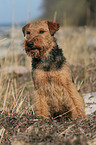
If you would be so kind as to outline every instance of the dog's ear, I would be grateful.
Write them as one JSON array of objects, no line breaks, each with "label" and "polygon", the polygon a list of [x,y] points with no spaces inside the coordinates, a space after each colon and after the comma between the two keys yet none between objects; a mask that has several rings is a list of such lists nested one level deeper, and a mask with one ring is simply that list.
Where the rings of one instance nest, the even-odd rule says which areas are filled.
[{"label": "dog's ear", "polygon": [[52,21],[47,21],[50,32],[52,36],[57,32],[55,31],[58,31],[60,27],[60,24],[58,23],[56,23]]},{"label": "dog's ear", "polygon": [[31,25],[33,24],[31,23],[26,24],[23,28],[22,26],[22,31],[25,37],[25,32],[27,28]]}]

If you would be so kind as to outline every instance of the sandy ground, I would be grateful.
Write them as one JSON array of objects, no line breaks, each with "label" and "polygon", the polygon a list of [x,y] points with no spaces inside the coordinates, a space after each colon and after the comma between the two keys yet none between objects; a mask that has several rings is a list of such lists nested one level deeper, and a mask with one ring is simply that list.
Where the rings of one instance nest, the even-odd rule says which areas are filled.
[{"label": "sandy ground", "polygon": [[91,92],[93,93],[89,93],[83,94],[85,103],[85,109],[86,115],[91,114],[96,111],[96,92]]}]

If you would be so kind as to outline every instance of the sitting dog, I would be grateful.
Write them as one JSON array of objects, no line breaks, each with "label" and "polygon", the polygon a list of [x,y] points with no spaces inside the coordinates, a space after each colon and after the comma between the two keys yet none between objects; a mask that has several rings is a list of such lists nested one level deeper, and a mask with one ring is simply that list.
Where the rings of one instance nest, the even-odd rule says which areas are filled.
[{"label": "sitting dog", "polygon": [[79,116],[84,117],[85,115],[84,106],[84,102],[83,98],[80,94],[76,89],[75,85],[73,84],[70,69],[61,49],[59,47],[54,36],[54,35],[59,29],[60,25],[51,21],[38,20],[34,23],[35,24],[29,23],[22,28],[23,33],[25,38],[24,45],[26,53],[31,57],[32,57],[32,77],[34,85],[34,103],[36,111],[38,115],[42,115],[46,117],[52,116],[64,113],[64,112],[69,115],[67,116],[73,119],[77,118]]}]

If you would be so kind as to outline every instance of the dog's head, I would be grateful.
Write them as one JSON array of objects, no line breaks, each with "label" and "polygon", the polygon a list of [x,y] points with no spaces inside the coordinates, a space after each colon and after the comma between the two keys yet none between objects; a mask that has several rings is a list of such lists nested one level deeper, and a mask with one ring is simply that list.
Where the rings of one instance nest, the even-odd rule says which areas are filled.
[{"label": "dog's head", "polygon": [[55,22],[49,21],[37,20],[34,24],[30,23],[29,23],[22,28],[22,29],[24,36],[25,39],[24,44],[25,50],[27,54],[34,58],[42,57],[45,53],[47,50],[52,49],[54,45],[54,41],[53,39],[55,33],[57,33],[55,32],[59,30],[60,25],[57,23],[53,23]]}]

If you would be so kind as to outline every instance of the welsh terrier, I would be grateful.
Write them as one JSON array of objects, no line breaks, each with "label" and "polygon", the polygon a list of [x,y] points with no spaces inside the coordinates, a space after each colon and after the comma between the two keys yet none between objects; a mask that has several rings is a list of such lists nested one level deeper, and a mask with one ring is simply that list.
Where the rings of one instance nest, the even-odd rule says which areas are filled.
[{"label": "welsh terrier", "polygon": [[71,119],[75,119],[79,116],[83,117],[85,116],[84,105],[84,101],[82,96],[76,89],[75,85],[73,84],[71,75],[69,67],[65,57],[64,56],[62,51],[57,44],[56,40],[54,36],[55,32],[59,30],[60,25],[57,23],[51,21],[37,20],[34,24],[30,23],[29,23],[22,28],[22,30],[24,34],[25,39],[24,44],[25,50],[28,55],[32,57],[32,77],[34,85],[34,103],[37,114],[40,115],[47,117],[54,116],[64,113],[69,115],[67,116],[71,118]]}]

